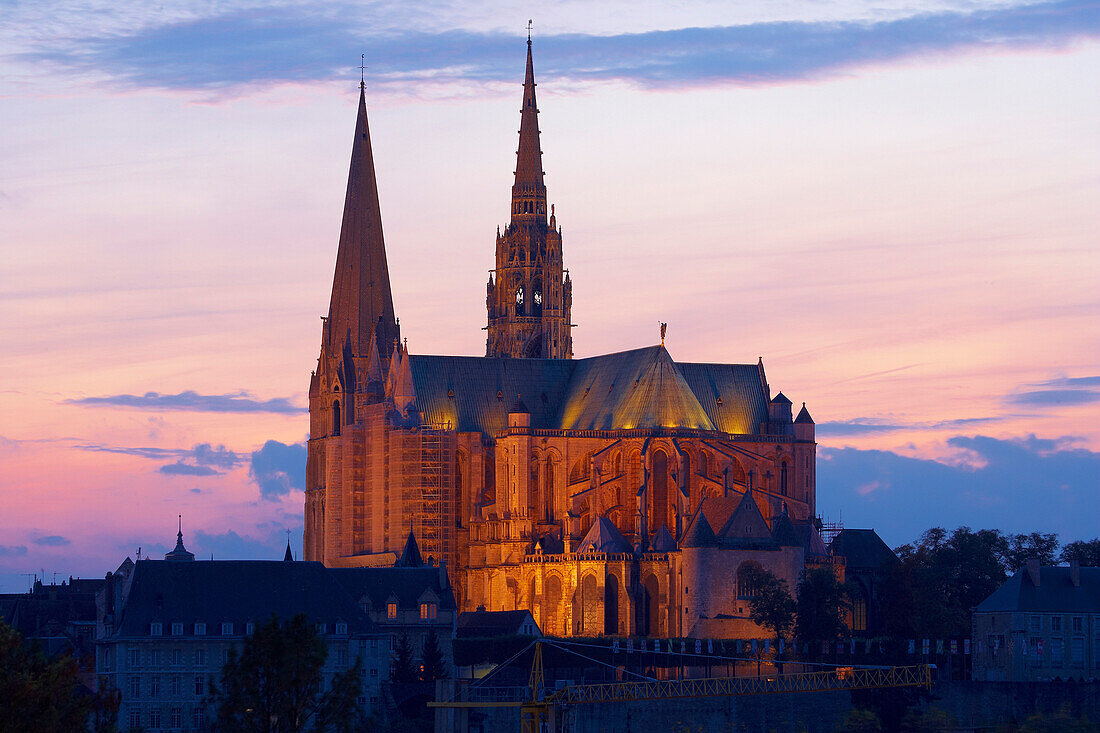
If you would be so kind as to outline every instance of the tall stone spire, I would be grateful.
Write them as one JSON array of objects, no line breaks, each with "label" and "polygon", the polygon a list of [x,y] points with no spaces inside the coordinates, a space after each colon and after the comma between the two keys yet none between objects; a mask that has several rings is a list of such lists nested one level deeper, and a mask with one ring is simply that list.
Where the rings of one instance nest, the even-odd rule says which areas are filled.
[{"label": "tall stone spire", "polygon": [[537,221],[544,222],[546,218],[546,195],[538,119],[538,111],[536,99],[531,39],[527,38],[527,50],[526,69],[515,179],[512,189],[512,223]]},{"label": "tall stone spire", "polygon": [[512,187],[510,223],[496,238],[496,264],[487,286],[487,307],[488,315],[486,355],[492,357],[571,358],[571,283],[563,268],[560,230],[552,208],[548,215],[534,77],[531,40],[528,36],[526,68],[514,183]]},{"label": "tall stone spire", "polygon": [[387,359],[398,334],[390,286],[365,99],[365,86],[362,82],[332,293],[326,328],[326,345],[329,355],[346,351],[355,356],[365,356],[370,348],[371,337],[376,335],[380,358]]}]

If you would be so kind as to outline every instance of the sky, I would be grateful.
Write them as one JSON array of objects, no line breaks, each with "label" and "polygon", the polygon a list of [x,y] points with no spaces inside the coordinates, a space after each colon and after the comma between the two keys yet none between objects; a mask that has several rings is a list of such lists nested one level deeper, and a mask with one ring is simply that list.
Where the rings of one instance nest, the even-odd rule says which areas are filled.
[{"label": "sky", "polygon": [[187,546],[201,558],[280,558],[288,536],[297,554],[301,545],[308,383],[329,298],[364,53],[369,114],[396,311],[412,353],[483,354],[484,284],[497,226],[506,222],[521,98],[527,20],[532,18],[544,161],[574,288],[574,348],[578,357],[653,344],[665,320],[670,353],[679,361],[764,362],[772,388],[807,406],[818,423],[818,510],[828,520],[875,529],[893,547],[936,525],[1059,533],[1064,542],[1100,536],[1100,247],[1100,4],[1092,0],[862,0],[746,2],[189,2],[0,0],[0,391],[0,593],[24,590],[32,577],[101,576],[138,551],[155,557],[172,547],[181,513]]}]

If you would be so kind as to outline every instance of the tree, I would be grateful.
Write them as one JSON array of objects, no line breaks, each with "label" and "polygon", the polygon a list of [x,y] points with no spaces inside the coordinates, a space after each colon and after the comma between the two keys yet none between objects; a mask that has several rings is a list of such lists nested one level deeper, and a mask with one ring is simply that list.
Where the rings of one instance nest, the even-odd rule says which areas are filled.
[{"label": "tree", "polygon": [[396,683],[407,683],[417,681],[418,677],[414,664],[412,648],[407,634],[403,634],[394,646],[393,656],[391,660],[391,680]]},{"label": "tree", "polygon": [[970,612],[1006,580],[1004,561],[1010,549],[1008,541],[996,530],[973,530],[963,525],[950,534],[938,527],[927,530],[915,544],[901,546],[895,550],[901,562],[892,568],[883,589],[881,609],[887,632],[901,638],[943,638],[970,634]]},{"label": "tree", "polygon": [[420,681],[425,682],[431,682],[447,675],[447,665],[434,628],[430,628],[424,643],[422,654],[422,663],[420,671]]},{"label": "tree", "polygon": [[755,595],[750,600],[750,617],[753,622],[770,632],[775,640],[775,659],[780,674],[782,674],[782,660],[780,652],[780,643],[782,639],[787,638],[794,624],[796,604],[789,591],[786,580],[778,577],[773,573],[753,565],[746,565],[746,571],[752,574],[750,581],[755,590]]},{"label": "tree", "polygon": [[323,691],[323,666],[327,657],[327,647],[303,614],[298,614],[283,625],[274,615],[247,640],[239,656],[233,652],[223,668],[220,687],[212,685],[211,700],[217,709],[217,727],[218,731],[281,733],[312,731],[348,730],[358,723],[359,712],[355,704],[361,690],[361,666],[358,660],[351,668],[335,676],[328,691]]},{"label": "tree", "polygon": [[1082,566],[1091,567],[1100,567],[1100,538],[1087,541],[1075,541],[1068,544],[1063,548],[1060,557],[1061,562],[1068,564],[1075,560]]},{"label": "tree", "polygon": [[1045,533],[1033,532],[1029,534],[1019,534],[1006,536],[1008,547],[1004,555],[1004,561],[1005,569],[1011,574],[1026,566],[1029,559],[1038,558],[1041,566],[1051,566],[1056,564],[1056,555],[1059,545],[1057,533]]},{"label": "tree", "polygon": [[76,690],[80,684],[77,662],[68,654],[52,658],[43,653],[37,644],[28,645],[19,632],[0,621],[0,702],[0,731],[44,730],[82,730],[86,728],[93,702],[92,696],[76,696]]},{"label": "tree", "polygon": [[823,641],[833,641],[847,631],[845,618],[849,605],[848,593],[832,569],[825,567],[813,567],[805,570],[797,588],[796,616],[796,635],[800,640],[816,645]]}]

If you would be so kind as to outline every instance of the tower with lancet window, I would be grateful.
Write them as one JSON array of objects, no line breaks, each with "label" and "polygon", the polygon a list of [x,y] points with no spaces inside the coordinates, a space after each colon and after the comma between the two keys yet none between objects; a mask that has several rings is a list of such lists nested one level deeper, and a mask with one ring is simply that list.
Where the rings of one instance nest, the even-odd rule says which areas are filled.
[{"label": "tower with lancet window", "polygon": [[486,356],[567,359],[572,358],[571,321],[571,281],[563,267],[561,231],[552,207],[548,210],[540,141],[531,41],[529,36],[516,168],[511,194],[510,222],[496,235],[495,264],[487,284],[488,333],[486,347]]}]

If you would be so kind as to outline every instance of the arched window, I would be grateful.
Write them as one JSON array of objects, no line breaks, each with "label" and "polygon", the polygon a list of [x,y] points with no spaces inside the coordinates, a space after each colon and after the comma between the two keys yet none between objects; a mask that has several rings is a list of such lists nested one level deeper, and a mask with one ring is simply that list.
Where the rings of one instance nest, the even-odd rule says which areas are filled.
[{"label": "arched window", "polygon": [[788,496],[788,465],[786,461],[782,461],[780,469],[780,493],[784,496]]},{"label": "arched window", "polygon": [[656,450],[652,458],[652,470],[650,478],[650,512],[648,532],[653,535],[663,526],[668,526],[668,465],[667,457],[663,450]]},{"label": "arched window", "polygon": [[341,417],[341,406],[339,400],[335,400],[333,404],[333,422],[332,435],[337,436],[341,435],[342,422]]},{"label": "arched window", "polygon": [[536,279],[531,286],[532,293],[531,294],[531,313],[533,316],[537,316],[541,315],[543,308],[543,298],[542,285],[540,280]]},{"label": "arched window", "polygon": [[616,635],[619,631],[618,606],[619,588],[618,577],[613,574],[608,574],[605,581],[604,602],[604,634],[609,635]]},{"label": "arched window", "polygon": [[556,498],[554,492],[554,482],[555,464],[551,456],[547,456],[543,468],[543,484],[542,499],[544,506],[544,514],[547,521],[552,522],[555,520],[556,505],[555,507]]},{"label": "arched window", "polygon": [[595,577],[590,574],[584,577],[581,583],[579,596],[581,601],[578,615],[578,630],[581,635],[594,636],[601,632],[598,627],[599,609],[597,594],[597,583]]},{"label": "arched window", "polygon": [[764,571],[760,564],[751,560],[743,562],[738,568],[737,573],[737,598],[748,599],[754,598],[757,594],[762,575]]}]

